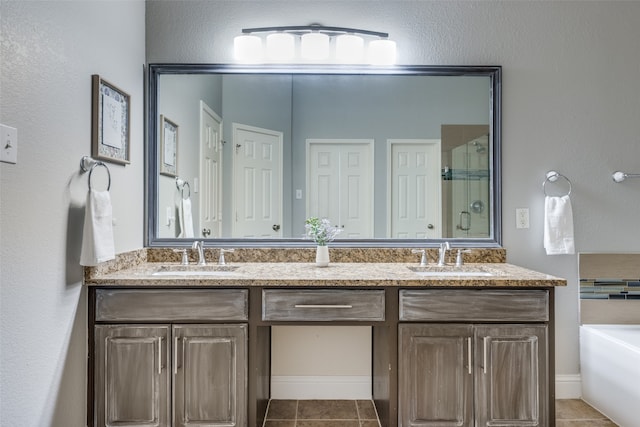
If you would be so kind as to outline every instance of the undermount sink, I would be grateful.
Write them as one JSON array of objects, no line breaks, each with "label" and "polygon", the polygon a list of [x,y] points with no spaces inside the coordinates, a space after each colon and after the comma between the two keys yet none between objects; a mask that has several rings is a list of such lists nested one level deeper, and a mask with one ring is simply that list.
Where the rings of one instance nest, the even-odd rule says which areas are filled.
[{"label": "undermount sink", "polygon": [[500,272],[489,269],[485,267],[471,266],[448,266],[443,266],[410,267],[407,267],[417,275],[421,276],[436,277],[488,277],[497,276],[501,274]]},{"label": "undermount sink", "polygon": [[237,274],[235,271],[239,266],[217,265],[172,265],[170,266],[162,266],[152,273],[152,276],[228,276]]}]

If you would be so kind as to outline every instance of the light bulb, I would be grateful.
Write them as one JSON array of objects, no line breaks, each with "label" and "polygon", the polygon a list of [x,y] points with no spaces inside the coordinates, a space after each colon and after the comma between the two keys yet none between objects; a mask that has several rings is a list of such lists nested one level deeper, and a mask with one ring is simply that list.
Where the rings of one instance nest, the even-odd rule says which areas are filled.
[{"label": "light bulb", "polygon": [[248,63],[257,63],[261,61],[263,56],[262,51],[262,41],[260,37],[252,35],[242,35],[234,37],[234,56],[237,61]]},{"label": "light bulb", "polygon": [[368,51],[368,62],[373,65],[393,65],[396,61],[396,43],[393,41],[385,39],[371,41],[369,44]]},{"label": "light bulb", "polygon": [[293,35],[286,33],[275,33],[267,35],[266,39],[266,46],[267,56],[270,60],[277,61],[285,61],[293,59],[295,51],[295,40]]},{"label": "light bulb", "polygon": [[364,41],[362,37],[350,34],[344,34],[336,37],[336,58],[339,63],[360,63],[364,57]]},{"label": "light bulb", "polygon": [[313,60],[323,60],[328,58],[330,53],[330,49],[329,36],[325,34],[316,32],[313,32],[302,35],[301,40],[301,55],[304,59]]}]

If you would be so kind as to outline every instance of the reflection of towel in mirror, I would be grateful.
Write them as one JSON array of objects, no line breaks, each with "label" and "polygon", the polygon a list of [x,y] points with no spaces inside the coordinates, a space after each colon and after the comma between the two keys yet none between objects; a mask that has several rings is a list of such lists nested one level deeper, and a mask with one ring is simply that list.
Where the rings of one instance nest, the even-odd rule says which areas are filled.
[{"label": "reflection of towel in mirror", "polygon": [[192,214],[191,207],[191,201],[189,197],[185,199],[181,199],[179,206],[179,219],[180,233],[178,237],[189,238],[194,237],[193,226]]},{"label": "reflection of towel in mirror", "polygon": [[109,192],[90,190],[88,194],[86,203],[80,264],[84,266],[94,266],[98,264],[115,258],[112,216],[112,207]]},{"label": "reflection of towel in mirror", "polygon": [[544,245],[547,255],[570,254],[575,254],[574,241],[573,216],[571,203],[568,195],[563,196],[546,196],[545,201],[544,236]]}]

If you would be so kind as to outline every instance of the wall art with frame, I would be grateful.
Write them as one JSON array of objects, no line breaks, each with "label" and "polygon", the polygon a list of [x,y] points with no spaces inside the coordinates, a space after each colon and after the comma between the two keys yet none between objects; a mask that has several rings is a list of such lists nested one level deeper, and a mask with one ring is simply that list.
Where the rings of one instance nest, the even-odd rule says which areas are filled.
[{"label": "wall art with frame", "polygon": [[165,115],[160,115],[160,123],[161,153],[160,174],[174,177],[178,175],[177,163],[178,143],[178,125],[164,116]]},{"label": "wall art with frame", "polygon": [[130,114],[131,102],[130,95],[97,75],[92,75],[92,157],[114,163],[126,165],[130,163]]}]

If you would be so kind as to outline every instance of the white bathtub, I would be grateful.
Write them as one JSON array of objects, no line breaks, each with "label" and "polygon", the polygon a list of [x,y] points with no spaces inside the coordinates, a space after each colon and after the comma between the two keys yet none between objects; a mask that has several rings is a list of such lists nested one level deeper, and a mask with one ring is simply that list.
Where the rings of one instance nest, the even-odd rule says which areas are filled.
[{"label": "white bathtub", "polygon": [[640,325],[582,325],[580,329],[580,348],[582,387],[582,396],[585,401],[604,414],[621,427],[640,427]]}]

